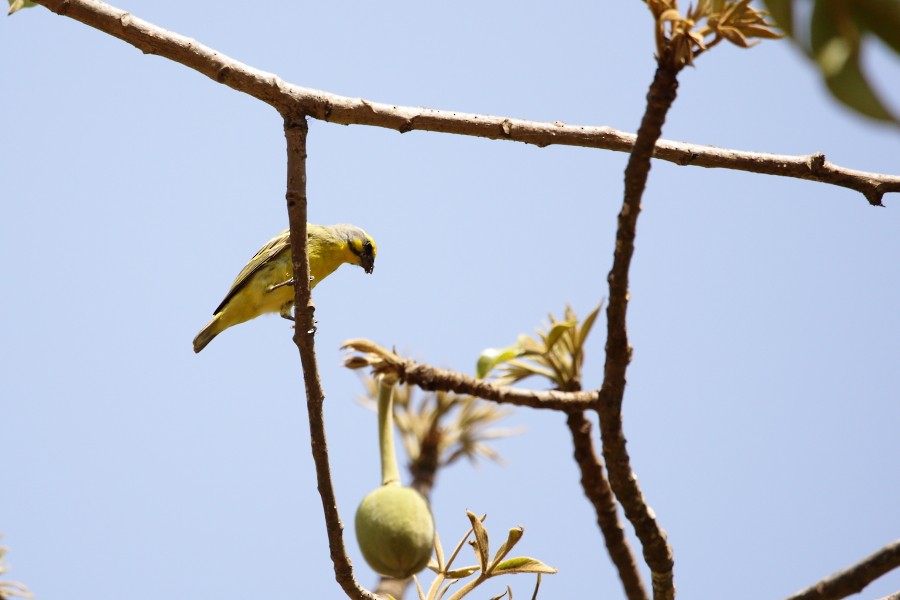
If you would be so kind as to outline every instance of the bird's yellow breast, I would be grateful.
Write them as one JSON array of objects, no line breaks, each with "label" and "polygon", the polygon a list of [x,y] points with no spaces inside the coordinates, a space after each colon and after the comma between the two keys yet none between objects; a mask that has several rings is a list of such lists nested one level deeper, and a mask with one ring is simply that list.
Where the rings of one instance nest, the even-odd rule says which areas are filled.
[{"label": "bird's yellow breast", "polygon": [[292,269],[289,248],[263,266],[244,283],[241,290],[233,296],[220,313],[222,320],[229,326],[244,322],[264,313],[279,312],[282,307],[293,302],[294,298],[294,286],[286,285],[272,289],[276,285],[288,281],[292,275]]},{"label": "bird's yellow breast", "polygon": [[[290,246],[287,247],[262,266],[243,283],[241,289],[226,303],[220,314],[222,325],[229,327],[247,321],[265,313],[279,312],[284,307],[293,303],[295,291],[292,285],[280,285],[290,280],[293,276],[292,260]],[[308,247],[311,275],[310,288],[332,273],[344,262],[353,262],[356,258],[346,243],[340,244],[333,241],[312,236],[309,240]]]}]

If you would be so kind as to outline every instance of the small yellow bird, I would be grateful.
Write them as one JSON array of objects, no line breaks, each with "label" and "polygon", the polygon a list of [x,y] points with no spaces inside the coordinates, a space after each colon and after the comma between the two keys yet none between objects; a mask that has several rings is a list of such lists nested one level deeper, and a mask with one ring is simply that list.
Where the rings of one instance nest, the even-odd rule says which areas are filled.
[{"label": "small yellow bird", "polygon": [[[282,316],[292,320],[290,310],[294,302],[293,273],[289,230],[285,230],[262,247],[238,275],[224,299],[215,310],[213,319],[203,328],[193,341],[194,352],[198,353],[217,335],[228,328],[252,319],[265,313],[277,312]],[[377,250],[374,240],[360,228],[346,224],[327,226],[308,224],[308,250],[312,288],[345,263],[358,265],[368,273],[372,273]]]}]

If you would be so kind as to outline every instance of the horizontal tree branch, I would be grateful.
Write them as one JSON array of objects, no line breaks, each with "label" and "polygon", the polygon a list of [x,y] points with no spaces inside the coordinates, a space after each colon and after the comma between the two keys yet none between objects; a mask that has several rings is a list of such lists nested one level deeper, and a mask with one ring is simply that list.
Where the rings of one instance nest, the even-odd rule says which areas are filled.
[{"label": "horizontal tree branch", "polygon": [[343,343],[342,348],[356,351],[363,354],[347,356],[344,365],[351,369],[371,368],[374,374],[394,373],[401,382],[413,384],[426,391],[446,391],[474,396],[499,403],[562,411],[594,409],[598,406],[599,391],[564,392],[555,390],[537,391],[502,386],[452,371],[433,367],[400,356],[368,340],[352,339]]},{"label": "horizontal tree branch", "polygon": [[859,562],[826,578],[804,590],[786,599],[789,600],[837,600],[860,592],[873,581],[894,569],[900,567],[900,540],[896,540]]},{"label": "horizontal tree branch", "polygon": [[[127,42],[145,53],[165,57],[197,71],[218,82],[262,100],[284,114],[304,113],[314,118],[333,123],[377,126],[404,132],[419,130],[521,142],[539,146],[564,145],[630,152],[636,136],[604,126],[570,125],[559,121],[544,122],[379,103],[359,98],[351,98],[287,83],[276,75],[250,67],[188,37],[171,32],[97,0],[35,0],[57,14],[72,18]],[[684,166],[733,169],[762,174],[797,178],[845,187],[862,193],[871,204],[880,205],[884,193],[900,192],[900,176],[858,171],[829,163],[821,153],[793,156],[740,151],[662,140],[658,140],[652,157]]]}]

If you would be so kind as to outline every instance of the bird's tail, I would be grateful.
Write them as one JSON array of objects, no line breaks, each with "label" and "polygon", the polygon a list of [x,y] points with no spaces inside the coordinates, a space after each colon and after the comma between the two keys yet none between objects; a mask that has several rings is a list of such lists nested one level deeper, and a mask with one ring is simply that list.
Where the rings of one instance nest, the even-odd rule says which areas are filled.
[{"label": "bird's tail", "polygon": [[197,335],[193,341],[193,348],[195,353],[198,353],[206,347],[210,342],[215,337],[223,330],[219,320],[219,315],[216,315]]}]

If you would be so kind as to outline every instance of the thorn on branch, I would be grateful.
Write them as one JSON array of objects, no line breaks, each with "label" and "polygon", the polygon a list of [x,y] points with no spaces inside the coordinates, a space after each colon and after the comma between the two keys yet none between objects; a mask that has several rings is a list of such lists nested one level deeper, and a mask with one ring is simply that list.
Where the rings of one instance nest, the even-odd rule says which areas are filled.
[{"label": "thorn on branch", "polygon": [[810,156],[807,163],[810,170],[814,175],[819,176],[823,174],[826,161],[825,154],[821,153],[815,153]]},{"label": "thorn on branch", "polygon": [[219,83],[224,83],[231,73],[232,69],[228,64],[224,65],[217,71],[215,80]]}]

